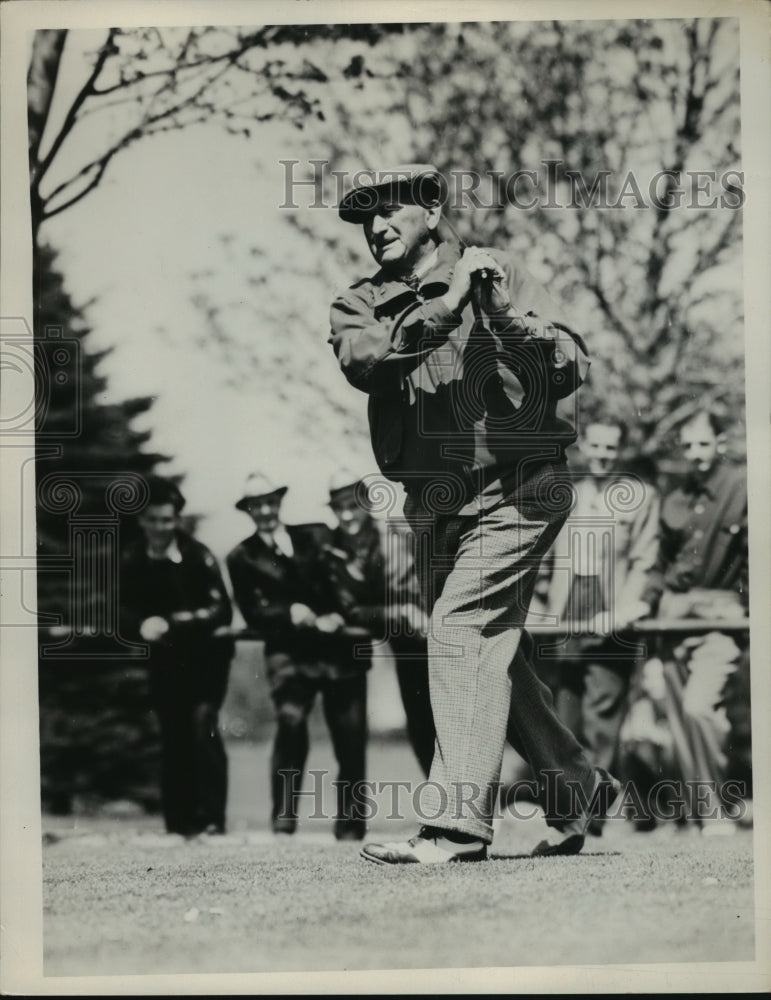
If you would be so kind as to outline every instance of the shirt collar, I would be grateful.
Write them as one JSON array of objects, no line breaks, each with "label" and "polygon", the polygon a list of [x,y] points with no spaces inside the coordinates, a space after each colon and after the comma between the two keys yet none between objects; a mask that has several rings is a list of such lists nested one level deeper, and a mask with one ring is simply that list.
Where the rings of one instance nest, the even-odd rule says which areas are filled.
[{"label": "shirt collar", "polygon": [[708,474],[706,478],[702,479],[691,474],[686,478],[685,487],[685,491],[694,495],[705,495],[710,499],[714,500],[717,496],[719,490],[720,484],[725,472],[725,467],[722,461],[719,459]]},{"label": "shirt collar", "polygon": [[175,564],[179,564],[184,561],[176,540],[177,539],[173,539],[167,549],[161,554],[157,554],[153,552],[148,547],[146,551],[148,558],[152,561],[160,561],[167,560]]},{"label": "shirt collar", "polygon": [[[460,256],[460,248],[456,244],[446,241],[439,244],[415,274],[418,286],[425,290],[431,285],[441,285],[446,289],[449,285],[455,265]],[[411,287],[409,282],[403,277],[392,275],[382,268],[372,278],[373,283],[383,286],[403,286]]]},{"label": "shirt collar", "polygon": [[432,252],[422,261],[420,265],[413,270],[413,277],[419,281],[435,267],[438,259],[438,246],[436,246]]},{"label": "shirt collar", "polygon": [[285,555],[289,556],[293,555],[293,548],[291,538],[284,525],[279,524],[275,531],[272,534],[268,533],[258,532],[259,536],[268,547],[272,549],[277,549]]}]

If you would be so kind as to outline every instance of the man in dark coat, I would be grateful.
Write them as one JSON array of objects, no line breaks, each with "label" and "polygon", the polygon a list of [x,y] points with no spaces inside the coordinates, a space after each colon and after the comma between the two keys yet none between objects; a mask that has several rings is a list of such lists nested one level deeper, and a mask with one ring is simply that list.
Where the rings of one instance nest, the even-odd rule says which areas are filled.
[{"label": "man in dark coat", "polygon": [[249,476],[243,496],[235,506],[250,516],[257,530],[233,549],[226,559],[236,602],[247,624],[264,642],[268,681],[276,711],[277,727],[271,760],[272,826],[275,833],[293,834],[297,825],[297,799],[309,749],[308,716],[319,692],[338,764],[336,836],[339,840],[362,839],[366,827],[354,789],[364,779],[367,730],[366,707],[366,672],[371,662],[368,653],[359,649],[368,636],[363,628],[356,637],[347,633],[334,588],[330,587],[322,547],[330,542],[331,532],[326,524],[283,525],[280,519],[280,506],[288,487],[278,487],[260,472]]},{"label": "man in dark coat", "polygon": [[592,808],[577,805],[576,787],[589,805],[617,787],[608,773],[593,768],[574,736],[556,717],[548,690],[538,680],[530,662],[532,642],[523,629],[540,562],[566,519],[569,504],[564,449],[576,440],[575,424],[558,414],[558,404],[580,387],[587,365],[583,343],[569,318],[512,254],[443,240],[438,233],[446,185],[432,165],[412,164],[368,175],[360,172],[338,210],[343,221],[360,225],[378,269],[338,296],[332,304],[330,341],[347,380],[367,396],[373,451],[382,472],[406,488],[405,516],[418,537],[419,571],[431,622],[428,641],[430,692],[437,737],[430,778],[420,808],[431,821],[410,841],[364,846],[363,857],[381,864],[477,861],[486,858],[506,736],[532,767],[555,839],[538,846],[538,853],[574,853],[582,848]]},{"label": "man in dark coat", "polygon": [[387,640],[394,657],[397,679],[405,713],[408,738],[424,774],[428,775],[433,757],[435,734],[428,687],[427,642],[427,617],[424,611],[414,564],[414,537],[400,519],[390,518],[384,524],[371,516],[366,483],[341,469],[330,481],[329,504],[338,522],[326,552],[326,561],[347,625],[366,628],[375,640]]},{"label": "man in dark coat", "polygon": [[121,611],[126,635],[146,642],[152,702],[159,718],[162,746],[162,799],[166,832],[189,836],[204,832],[213,834],[224,833],[227,790],[227,757],[218,726],[218,713],[224,699],[233,651],[232,639],[214,633],[231,622],[231,607],[215,557],[206,547],[181,530],[179,516],[185,502],[178,488],[170,481],[157,478],[149,480],[149,502],[138,520],[143,536],[122,555],[120,586]]}]

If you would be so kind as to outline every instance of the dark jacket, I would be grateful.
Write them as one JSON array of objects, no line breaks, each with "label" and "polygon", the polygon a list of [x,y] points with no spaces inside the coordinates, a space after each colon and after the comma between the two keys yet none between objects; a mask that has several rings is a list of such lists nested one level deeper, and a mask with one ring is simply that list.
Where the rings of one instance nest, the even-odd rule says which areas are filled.
[{"label": "dark jacket", "polygon": [[688,477],[664,498],[661,511],[661,542],[658,559],[649,576],[646,599],[655,606],[664,591],[683,593],[695,588],[732,590],[738,593],[746,606],[748,599],[747,496],[746,468],[719,462],[703,483]]},{"label": "dark jacket", "polygon": [[264,641],[266,653],[283,652],[299,660],[313,660],[335,653],[335,643],[315,628],[292,625],[290,609],[293,604],[306,604],[317,616],[337,610],[335,599],[327,583],[322,556],[322,546],[331,540],[331,532],[326,524],[285,525],[292,543],[293,556],[288,556],[269,547],[257,531],[241,542],[231,551],[226,560],[236,602],[248,626]]},{"label": "dark jacket", "polygon": [[384,475],[403,483],[408,492],[420,491],[431,482],[462,493],[458,506],[479,489],[474,469],[502,470],[532,464],[534,457],[558,457],[576,438],[575,427],[557,416],[557,403],[581,385],[587,365],[583,342],[571,329],[565,314],[511,255],[490,250],[508,274],[512,301],[520,314],[531,312],[548,322],[557,341],[526,340],[491,333],[486,324],[476,321],[471,304],[456,315],[437,300],[447,289],[460,251],[450,243],[439,244],[436,264],[415,288],[382,272],[358,281],[331,305],[331,342],[343,372],[352,385],[369,395],[369,419],[373,450]]},{"label": "dark jacket", "polygon": [[425,645],[425,637],[414,632],[407,618],[409,607],[422,607],[414,560],[414,536],[407,526],[398,521],[383,523],[371,518],[364,523],[359,535],[349,536],[339,528],[333,530],[329,543],[323,547],[324,561],[338,611],[342,614],[348,625],[365,628],[376,641],[388,640],[396,652],[406,645]]},{"label": "dark jacket", "polygon": [[155,560],[148,557],[145,539],[140,539],[123,553],[120,569],[120,599],[122,628],[126,637],[140,641],[139,626],[148,617],[161,616],[169,622],[170,630],[159,643],[148,644],[151,659],[164,659],[184,662],[203,659],[215,654],[228,659],[232,654],[232,639],[213,635],[218,629],[231,623],[232,608],[215,558],[206,546],[182,532],[177,532],[176,541],[182,560],[177,564],[168,559]]}]

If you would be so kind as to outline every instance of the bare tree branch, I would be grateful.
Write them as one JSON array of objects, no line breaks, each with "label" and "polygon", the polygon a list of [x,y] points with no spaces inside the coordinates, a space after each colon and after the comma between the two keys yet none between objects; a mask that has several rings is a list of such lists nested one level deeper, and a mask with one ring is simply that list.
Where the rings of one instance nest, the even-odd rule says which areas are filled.
[{"label": "bare tree branch", "polygon": [[115,51],[114,39],[116,34],[116,29],[110,29],[107,39],[99,53],[92,72],[68,109],[64,122],[56,136],[49,151],[38,167],[34,184],[38,187],[60,149],[64,141],[73,128],[77,118],[78,111],[92,92],[93,85],[100,74],[106,61]]}]

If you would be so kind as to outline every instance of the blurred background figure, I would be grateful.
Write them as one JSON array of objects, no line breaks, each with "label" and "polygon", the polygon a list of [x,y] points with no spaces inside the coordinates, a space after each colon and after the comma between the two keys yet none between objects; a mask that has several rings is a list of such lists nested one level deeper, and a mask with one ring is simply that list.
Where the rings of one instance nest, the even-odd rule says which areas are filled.
[{"label": "blurred background figure", "polygon": [[638,640],[627,631],[629,624],[650,614],[651,606],[644,598],[648,574],[658,556],[659,495],[651,480],[624,471],[628,466],[619,460],[626,437],[626,426],[614,420],[596,420],[586,426],[578,442],[588,473],[573,481],[574,507],[550,554],[551,576],[546,599],[546,610],[569,628],[569,636],[560,649],[556,699],[559,716],[584,743],[594,763],[615,772],[619,734],[626,710],[630,681],[636,665],[642,662],[644,651]]},{"label": "blurred background figure", "polygon": [[121,565],[120,597],[125,635],[147,642],[151,698],[159,719],[162,747],[162,802],[166,831],[185,835],[224,833],[227,790],[227,757],[218,726],[218,713],[225,695],[233,649],[232,639],[215,635],[217,629],[231,622],[231,607],[216,560],[209,550],[180,529],[180,513],[186,501],[174,483],[160,478],[150,478],[148,504],[138,519],[142,536],[124,553]]},{"label": "blurred background figure", "polygon": [[[745,466],[727,462],[724,427],[712,412],[697,412],[679,428],[679,443],[688,468],[681,482],[666,495],[662,504],[660,553],[649,579],[646,596],[662,620],[707,619],[715,622],[715,630],[683,637],[682,630],[672,639],[661,635],[659,657],[647,664],[643,678],[641,701],[649,703],[636,707],[626,735],[628,763],[640,782],[651,784],[662,766],[682,780],[708,782],[712,788],[702,819],[718,817],[721,802],[719,787],[728,776],[742,781],[751,795],[751,764],[749,698],[749,654],[746,643],[720,631],[720,621],[744,619],[748,604],[747,495]],[[666,740],[647,739],[643,718],[653,719],[659,731],[667,734]],[[730,824],[701,823],[704,833],[732,830]]]},{"label": "blurred background figure", "polygon": [[236,601],[248,626],[264,640],[267,672],[277,723],[271,760],[272,828],[276,834],[292,834],[296,830],[298,797],[309,750],[308,716],[319,692],[338,765],[336,838],[340,840],[362,839],[366,825],[351,790],[364,779],[367,730],[366,706],[367,670],[372,663],[368,653],[357,650],[368,637],[364,629],[351,633],[340,610],[339,596],[331,583],[324,548],[330,541],[330,528],[322,523],[283,525],[279,514],[287,486],[278,486],[263,473],[250,474],[237,508],[249,514],[257,530],[235,547],[226,558]]},{"label": "blurred background figure", "polygon": [[726,435],[722,424],[714,414],[702,410],[681,426],[678,441],[688,469],[682,480],[664,499],[661,520],[662,543],[659,557],[651,575],[648,598],[660,601],[660,617],[690,617],[709,606],[710,614],[719,617],[743,617],[747,603],[747,494],[745,466],[728,462],[726,458]]},{"label": "blurred background figure", "polygon": [[423,610],[414,562],[414,537],[408,526],[397,518],[389,518],[384,524],[371,516],[365,483],[343,468],[331,478],[329,486],[329,505],[338,522],[327,550],[328,564],[346,620],[350,625],[364,627],[377,640],[387,640],[395,659],[396,675],[405,712],[408,738],[424,774],[429,773],[434,750],[435,733],[428,686],[427,643],[427,616]]}]

